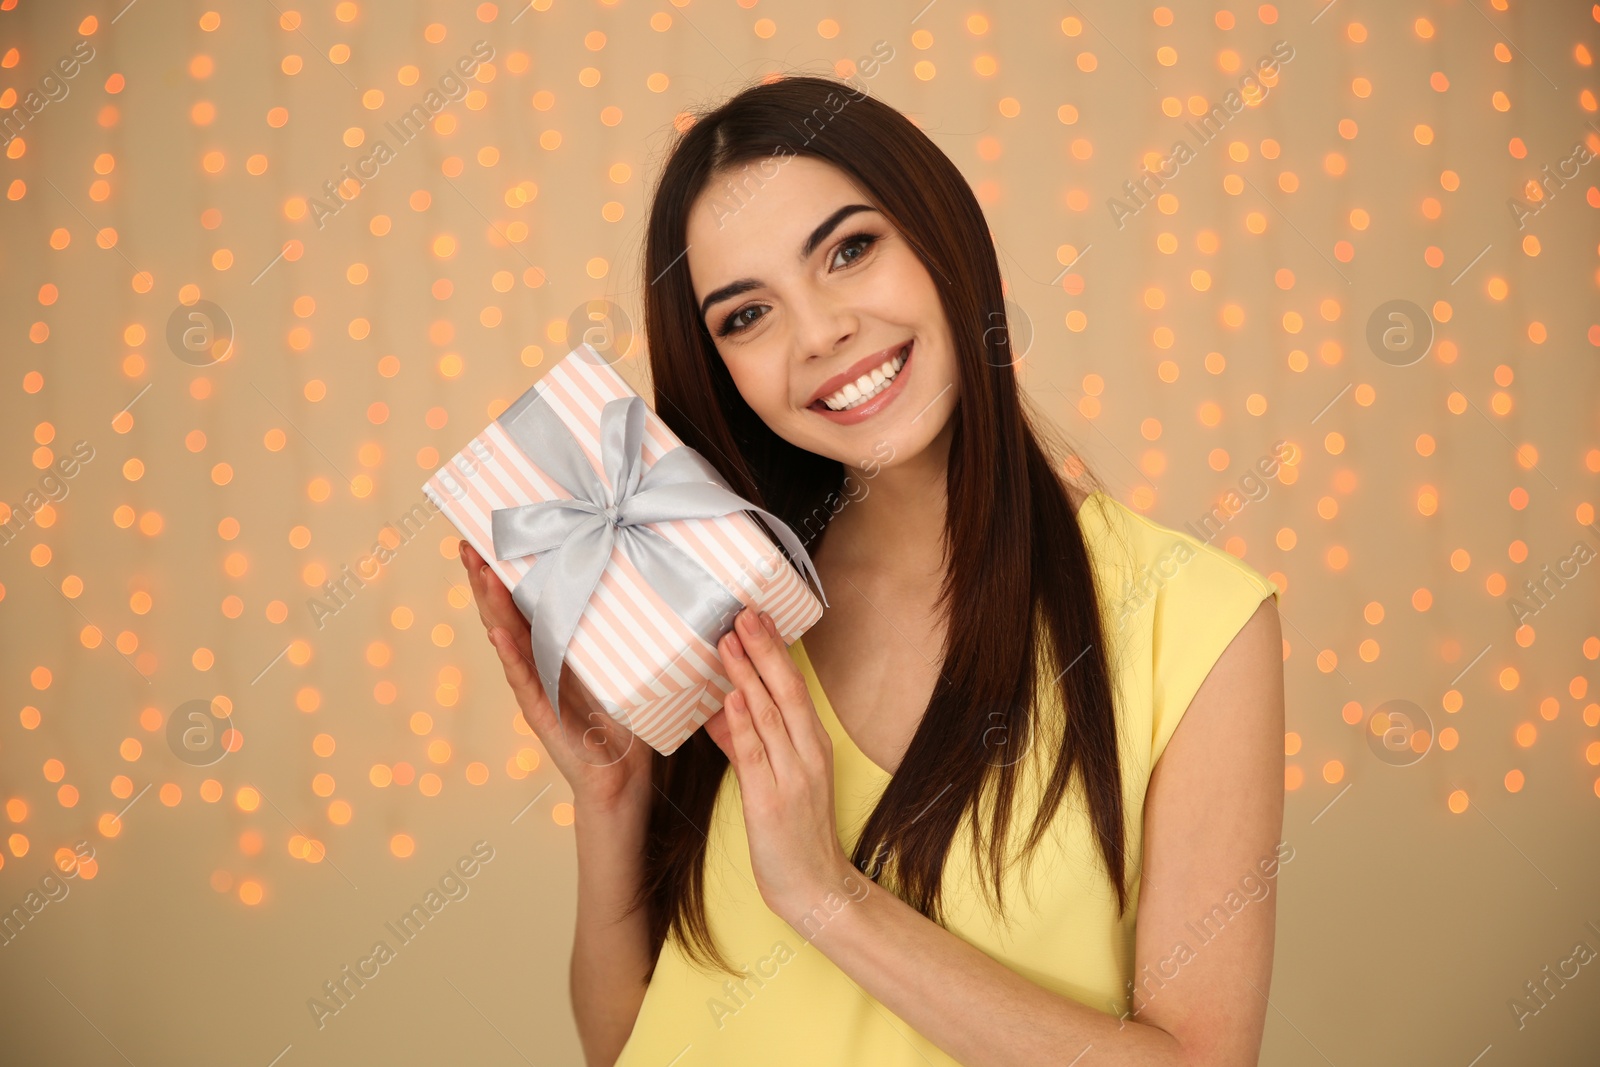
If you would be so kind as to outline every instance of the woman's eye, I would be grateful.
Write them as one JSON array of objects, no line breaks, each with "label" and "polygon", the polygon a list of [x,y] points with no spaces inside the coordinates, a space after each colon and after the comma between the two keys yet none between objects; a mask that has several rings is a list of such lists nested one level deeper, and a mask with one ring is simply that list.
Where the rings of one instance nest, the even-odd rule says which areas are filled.
[{"label": "woman's eye", "polygon": [[839,257],[852,248],[860,248],[860,254],[849,258],[845,261],[847,265],[863,258],[866,250],[878,239],[876,235],[865,233],[860,233],[846,239],[840,246],[835,255],[835,264],[839,263]]},{"label": "woman's eye", "polygon": [[741,331],[757,320],[743,318],[747,313],[760,310],[761,305],[753,305],[740,309],[730,315],[724,320],[720,332],[722,336]]}]

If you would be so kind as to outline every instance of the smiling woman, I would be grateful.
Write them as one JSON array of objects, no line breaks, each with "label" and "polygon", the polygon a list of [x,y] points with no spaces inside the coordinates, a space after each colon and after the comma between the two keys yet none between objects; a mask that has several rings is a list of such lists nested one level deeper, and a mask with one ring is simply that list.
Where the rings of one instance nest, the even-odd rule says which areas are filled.
[{"label": "smiling woman", "polygon": [[[691,277],[724,277],[735,263],[761,263],[762,276],[743,276],[717,286],[697,301],[701,315],[740,396],[767,428],[792,445],[860,467],[876,442],[897,442],[898,434],[909,432],[920,452],[948,425],[958,397],[953,345],[934,283],[922,260],[879,208],[859,200],[860,192],[841,170],[815,157],[801,156],[789,164],[739,219],[719,217],[708,197],[700,197],[688,218],[686,259]],[[788,248],[757,237],[790,219],[785,228],[798,228],[824,204],[832,208]],[[871,321],[853,329],[820,304],[842,301],[871,311]],[[908,417],[893,419],[896,434],[888,434],[874,418],[897,403]],[[799,374],[788,372],[789,353],[796,344],[812,354]],[[825,358],[832,347],[842,347],[841,328],[852,333],[849,362]],[[808,306],[786,306],[779,293],[801,298]]]},{"label": "smiling woman", "polygon": [[[698,116],[676,142],[654,190],[644,256],[646,330],[657,413],[742,496],[795,527],[828,514],[811,557],[831,595],[825,617],[788,648],[769,621],[746,610],[717,647],[733,689],[723,709],[667,758],[558,725],[513,640],[526,629],[475,555],[462,556],[513,689],[573,789],[580,887],[570,986],[580,1037],[592,1064],[1063,1064],[1093,1045],[1096,1063],[1254,1064],[1264,1027],[1276,895],[1240,915],[1155,996],[1133,986],[1186,936],[1184,927],[1276,848],[1283,818],[1282,671],[1272,583],[1225,551],[1153,522],[1057,473],[1082,462],[1044,444],[1050,427],[1029,409],[1015,373],[995,248],[978,202],[956,166],[905,116],[867,95],[836,108],[843,85],[798,75],[755,86]],[[1118,626],[1114,593],[1178,550],[1186,563]],[[730,175],[785,152],[793,157],[733,214],[720,201]],[[782,973],[752,977],[735,966],[800,938]],[[847,509],[824,508],[846,485],[871,480],[872,490]],[[816,114],[831,115],[820,136],[796,140]]]}]

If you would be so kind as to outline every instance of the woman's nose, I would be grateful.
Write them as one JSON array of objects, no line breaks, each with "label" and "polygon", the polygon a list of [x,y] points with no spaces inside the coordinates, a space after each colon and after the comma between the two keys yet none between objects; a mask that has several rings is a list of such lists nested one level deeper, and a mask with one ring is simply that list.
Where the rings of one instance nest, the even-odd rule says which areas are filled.
[{"label": "woman's nose", "polygon": [[792,313],[798,350],[802,357],[809,358],[832,355],[854,337],[858,328],[858,318],[853,309],[824,294],[811,294],[795,302]]}]

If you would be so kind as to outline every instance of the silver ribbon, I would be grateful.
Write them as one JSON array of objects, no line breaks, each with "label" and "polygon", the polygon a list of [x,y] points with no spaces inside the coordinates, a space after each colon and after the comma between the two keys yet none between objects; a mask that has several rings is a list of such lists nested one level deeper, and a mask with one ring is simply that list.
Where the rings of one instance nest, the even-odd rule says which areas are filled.
[{"label": "silver ribbon", "polygon": [[509,437],[545,474],[572,497],[492,510],[491,528],[494,556],[501,561],[536,554],[540,557],[512,591],[514,602],[530,623],[532,652],[541,683],[559,719],[559,678],[570,641],[618,542],[642,576],[691,630],[714,647],[744,605],[742,601],[699,561],[646,524],[684,519],[712,518],[748,509],[759,516],[822,595],[820,579],[805,547],[781,519],[734,493],[717,471],[697,452],[680,444],[645,470],[642,455],[647,407],[638,395],[610,400],[603,406],[600,423],[601,458],[610,486],[601,480],[571,431],[535,388],[522,397],[497,420]]}]

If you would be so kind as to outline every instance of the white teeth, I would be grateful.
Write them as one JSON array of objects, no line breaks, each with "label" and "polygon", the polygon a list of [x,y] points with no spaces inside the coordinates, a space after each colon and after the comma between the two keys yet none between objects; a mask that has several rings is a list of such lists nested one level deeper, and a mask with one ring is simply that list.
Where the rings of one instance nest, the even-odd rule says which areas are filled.
[{"label": "white teeth", "polygon": [[906,352],[904,348],[895,356],[823,400],[825,405],[832,410],[846,410],[865,402],[880,393],[890,384],[905,362]]}]

